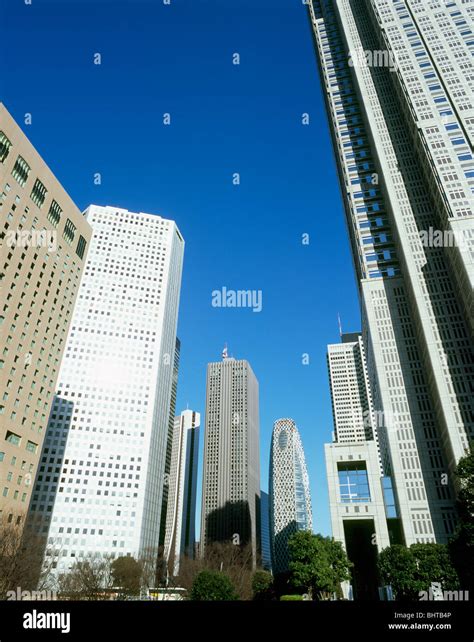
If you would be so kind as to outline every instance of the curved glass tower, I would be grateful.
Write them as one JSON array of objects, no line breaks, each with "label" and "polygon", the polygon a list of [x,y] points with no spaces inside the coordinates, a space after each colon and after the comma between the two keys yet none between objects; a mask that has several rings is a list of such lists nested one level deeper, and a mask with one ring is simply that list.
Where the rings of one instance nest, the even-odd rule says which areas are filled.
[{"label": "curved glass tower", "polygon": [[272,561],[272,567],[275,575],[288,569],[289,560],[288,541],[292,534],[299,530],[312,530],[312,515],[309,482],[302,443],[296,424],[292,419],[279,419],[274,424],[271,447],[269,488],[270,498],[270,526]]}]

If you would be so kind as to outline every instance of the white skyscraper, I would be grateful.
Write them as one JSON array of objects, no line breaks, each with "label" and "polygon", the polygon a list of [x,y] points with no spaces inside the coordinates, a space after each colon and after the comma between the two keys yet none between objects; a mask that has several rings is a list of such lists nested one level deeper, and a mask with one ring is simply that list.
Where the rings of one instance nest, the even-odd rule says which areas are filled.
[{"label": "white skyscraper", "polygon": [[206,546],[213,542],[238,542],[242,545],[251,544],[254,565],[256,564],[260,535],[260,469],[259,446],[259,393],[258,382],[248,361],[228,357],[225,348],[222,361],[208,364],[203,480],[200,552],[205,555]]},{"label": "white skyscraper", "polygon": [[[363,341],[359,333],[341,334],[341,343],[328,345],[328,367],[334,423],[333,443],[325,443],[325,453],[331,521],[332,537],[343,544],[353,565],[351,583],[345,582],[342,588],[346,597],[378,599],[378,580],[376,568],[377,553],[392,543],[399,543],[399,529],[391,478],[383,476],[377,440],[377,422],[373,410]],[[391,543],[389,531],[394,539]]]},{"label": "white skyscraper", "polygon": [[169,574],[177,575],[179,571],[179,561],[182,556],[194,557],[195,539],[196,498],[199,442],[200,414],[188,409],[184,411],[174,419],[169,479],[167,480],[169,484],[165,539],[164,544],[164,556],[168,563]]},{"label": "white skyscraper", "polygon": [[272,555],[272,568],[275,575],[288,569],[289,560],[288,539],[299,530],[305,530],[312,531],[312,515],[309,482],[303,448],[299,432],[294,421],[290,419],[280,419],[275,422],[272,437],[270,463],[269,496],[270,506],[270,532]]},{"label": "white skyscraper", "polygon": [[324,97],[330,124],[361,303],[363,337],[373,405],[378,417],[390,417],[391,425],[378,420],[377,429],[384,471],[394,483],[405,544],[447,541],[456,525],[454,469],[474,435],[473,355],[472,338],[474,265],[473,260],[474,120],[472,59],[473,39],[468,25],[474,13],[473,3],[454,0],[310,0],[309,7]]},{"label": "white skyscraper", "polygon": [[346,442],[363,441],[374,438],[372,428],[373,414],[371,397],[363,343],[361,334],[341,334],[341,343],[328,345],[328,367],[330,379],[331,394],[334,418],[335,440],[341,443]]},{"label": "white skyscraper", "polygon": [[52,550],[59,551],[58,572],[65,571],[79,558],[90,553],[152,557],[157,553],[167,433],[169,418],[184,242],[175,222],[157,216],[116,208],[91,205],[85,214],[94,231],[58,381],[58,389],[51,413],[40,466],[34,489],[30,516],[32,525],[48,536],[47,556]]}]

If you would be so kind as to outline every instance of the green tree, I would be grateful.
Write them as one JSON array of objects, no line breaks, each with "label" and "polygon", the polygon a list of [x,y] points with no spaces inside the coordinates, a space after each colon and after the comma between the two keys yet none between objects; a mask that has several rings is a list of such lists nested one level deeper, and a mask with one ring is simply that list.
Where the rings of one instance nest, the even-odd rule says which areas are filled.
[{"label": "green tree", "polygon": [[451,557],[459,576],[462,588],[474,593],[474,450],[471,446],[470,452],[459,461],[456,471],[457,482],[459,491],[457,501],[459,521],[456,531],[449,544]]},{"label": "green tree", "polygon": [[142,565],[130,556],[123,556],[115,559],[111,565],[111,569],[114,587],[122,589],[123,592],[128,595],[137,595],[140,593],[142,569]]},{"label": "green tree", "polygon": [[320,534],[314,535],[308,531],[299,531],[290,537],[288,544],[290,559],[289,569],[291,574],[291,584],[296,588],[308,592],[310,596],[317,595],[319,599],[328,599],[334,593],[341,597],[341,582],[350,579],[350,569],[352,565],[340,543],[329,537],[324,537]]},{"label": "green tree", "polygon": [[410,600],[418,600],[421,591],[429,591],[432,582],[440,583],[443,590],[450,590],[458,588],[459,583],[457,574],[451,563],[448,547],[442,544],[430,543],[411,544],[410,548],[400,545],[394,545],[385,549],[380,553],[378,561],[379,572],[383,582],[391,586],[397,600],[405,601]]},{"label": "green tree", "polygon": [[418,592],[413,584],[416,571],[416,563],[413,553],[406,547],[398,544],[386,548],[380,552],[378,559],[378,568],[380,576],[384,584],[391,586],[396,599],[403,600],[418,599]]},{"label": "green tree", "polygon": [[191,591],[191,600],[204,601],[230,601],[239,599],[230,579],[227,575],[221,572],[204,570],[197,574],[194,580]]},{"label": "green tree", "polygon": [[271,599],[273,596],[273,578],[272,574],[267,571],[263,570],[258,570],[253,574],[252,582],[253,600],[260,600]]},{"label": "green tree", "polygon": [[449,552],[448,546],[443,544],[431,543],[420,543],[410,545],[410,550],[413,554],[415,558],[417,569],[416,577],[419,587],[418,591],[427,590],[432,582],[439,582],[442,586],[443,590],[451,590],[459,588],[459,578],[452,564]]}]

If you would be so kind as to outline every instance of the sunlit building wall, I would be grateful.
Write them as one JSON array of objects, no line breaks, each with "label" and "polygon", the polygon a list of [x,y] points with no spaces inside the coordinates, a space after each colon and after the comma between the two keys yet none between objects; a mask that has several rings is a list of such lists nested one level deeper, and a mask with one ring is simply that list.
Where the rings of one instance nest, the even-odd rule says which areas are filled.
[{"label": "sunlit building wall", "polygon": [[78,559],[91,553],[139,556],[148,559],[152,568],[157,554],[168,428],[171,399],[184,241],[175,223],[155,215],[130,212],[120,208],[91,205],[85,215],[93,230],[93,237],[61,368],[31,505],[31,523],[36,530],[48,536],[47,556],[60,555],[54,563],[58,571],[66,571]]}]

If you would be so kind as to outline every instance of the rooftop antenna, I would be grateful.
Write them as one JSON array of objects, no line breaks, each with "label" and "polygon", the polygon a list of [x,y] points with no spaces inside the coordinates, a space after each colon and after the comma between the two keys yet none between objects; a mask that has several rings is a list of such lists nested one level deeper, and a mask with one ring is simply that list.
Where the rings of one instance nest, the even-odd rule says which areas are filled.
[{"label": "rooftop antenna", "polygon": [[342,334],[343,334],[342,330],[342,326],[339,312],[338,314],[338,323],[340,338],[342,338]]},{"label": "rooftop antenna", "polygon": [[228,349],[227,344],[226,342],[223,350],[222,353],[222,359],[224,360],[228,358]]}]

